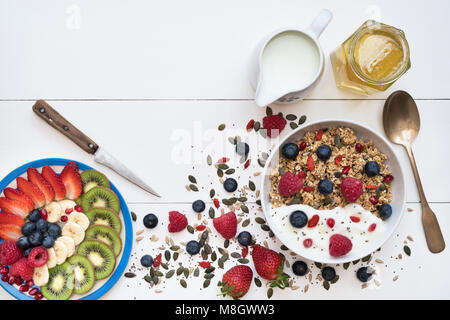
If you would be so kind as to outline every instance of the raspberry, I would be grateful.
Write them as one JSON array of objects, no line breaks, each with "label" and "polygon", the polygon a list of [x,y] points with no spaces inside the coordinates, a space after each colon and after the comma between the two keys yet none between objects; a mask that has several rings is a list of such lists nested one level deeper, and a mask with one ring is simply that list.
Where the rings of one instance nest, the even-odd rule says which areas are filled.
[{"label": "raspberry", "polygon": [[302,171],[298,173],[298,177],[301,179],[307,178],[306,177],[307,175],[305,171]]},{"label": "raspberry", "polygon": [[384,178],[383,182],[388,183],[392,182],[394,178],[393,176],[389,174],[390,175],[386,175]]},{"label": "raspberry", "polygon": [[360,143],[356,143],[355,148],[358,153],[361,153],[362,152],[364,148]]},{"label": "raspberry", "polygon": [[22,258],[16,262],[11,266],[10,271],[10,275],[13,276],[18,276],[22,278],[23,280],[27,281],[32,279],[33,275],[34,268],[28,264],[28,262],[27,258]]},{"label": "raspberry", "polygon": [[162,254],[160,252],[155,258],[153,261],[153,267],[157,268],[158,267],[161,265]]},{"label": "raspberry", "polygon": [[229,212],[225,214],[223,214],[219,217],[213,219],[213,224],[215,228],[225,239],[229,239],[233,238],[236,234],[237,230],[237,220],[236,216],[234,212]]},{"label": "raspberry", "polygon": [[331,256],[335,257],[339,257],[344,255],[351,251],[352,247],[352,243],[351,240],[344,236],[340,234],[335,234],[330,237],[329,244],[329,252]]},{"label": "raspberry", "polygon": [[279,182],[278,189],[280,195],[284,197],[288,197],[293,195],[297,193],[301,190],[303,186],[303,182],[302,181],[298,176],[293,173],[289,172],[286,172],[281,178]]},{"label": "raspberry", "polygon": [[299,145],[299,150],[302,151],[307,147],[307,143],[304,141],[302,141]]},{"label": "raspberry", "polygon": [[188,222],[186,216],[176,211],[170,211],[169,214],[169,220],[168,231],[171,232],[178,232],[183,230],[187,226]]},{"label": "raspberry", "polygon": [[350,203],[355,202],[356,202],[361,195],[363,190],[363,183],[359,180],[355,178],[351,177],[347,177],[342,180],[341,186],[341,190],[342,194],[346,201]]},{"label": "raspberry", "polygon": [[34,247],[29,254],[28,258],[28,262],[30,266],[35,267],[40,267],[47,263],[48,259],[48,254],[47,250],[43,247]]},{"label": "raspberry", "polygon": [[12,264],[19,260],[22,256],[22,252],[18,247],[15,241],[4,241],[0,246],[0,264],[4,266]]},{"label": "raspberry", "polygon": [[249,131],[250,131],[254,128],[255,120],[251,119],[248,123],[246,127],[246,130]]},{"label": "raspberry", "polygon": [[270,137],[275,137],[279,135],[283,130],[285,127],[287,122],[283,116],[279,115],[269,115],[263,118],[263,127],[267,132],[267,136]]}]

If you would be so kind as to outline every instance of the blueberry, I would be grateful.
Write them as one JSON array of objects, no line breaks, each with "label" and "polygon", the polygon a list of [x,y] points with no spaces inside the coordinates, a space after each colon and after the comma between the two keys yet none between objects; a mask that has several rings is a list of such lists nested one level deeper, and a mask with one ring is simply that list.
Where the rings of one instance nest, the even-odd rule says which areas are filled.
[{"label": "blueberry", "polygon": [[296,228],[302,228],[307,225],[308,220],[307,215],[302,211],[298,210],[293,212],[290,214],[289,220],[292,226]]},{"label": "blueberry", "polygon": [[17,242],[17,245],[19,248],[24,250],[29,248],[30,246],[30,244],[27,237],[25,236],[23,236],[19,238]]},{"label": "blueberry", "polygon": [[306,274],[308,272],[308,268],[306,263],[302,261],[296,261],[292,266],[293,273],[298,276],[302,276]]},{"label": "blueberry", "polygon": [[236,144],[236,152],[240,155],[247,155],[249,153],[249,149],[250,149],[248,144],[243,142],[240,142]]},{"label": "blueberry", "polygon": [[50,223],[47,230],[48,234],[49,235],[55,239],[59,237],[61,234],[61,229],[59,225],[55,223]]},{"label": "blueberry", "polygon": [[158,219],[156,215],[151,213],[144,216],[143,221],[145,227],[148,228],[154,228],[156,227],[158,223]]},{"label": "blueberry", "polygon": [[318,147],[316,151],[316,154],[318,158],[324,161],[326,161],[331,157],[332,153],[332,152],[331,148],[327,145],[322,145]]},{"label": "blueberry", "polygon": [[296,159],[296,158],[299,153],[299,148],[297,144],[293,143],[287,143],[282,146],[282,156],[286,158],[292,160]]},{"label": "blueberry", "polygon": [[358,279],[362,282],[366,282],[371,278],[372,274],[368,267],[362,267],[358,269],[356,275]]},{"label": "blueberry", "polygon": [[245,231],[241,231],[243,232],[240,232],[237,238],[239,243],[243,246],[248,246],[252,244],[252,236],[249,232]]},{"label": "blueberry", "polygon": [[42,243],[43,247],[48,248],[49,248],[53,247],[55,240],[54,238],[48,235],[43,238]]},{"label": "blueberry", "polygon": [[327,179],[322,179],[318,184],[318,190],[321,194],[326,195],[327,195],[333,192],[333,188],[334,188],[333,182]]},{"label": "blueberry", "polygon": [[238,185],[236,180],[232,178],[227,178],[224,182],[223,187],[224,185],[225,190],[229,192],[233,192],[237,189]]},{"label": "blueberry", "polygon": [[148,255],[144,255],[140,260],[142,266],[147,267],[151,267],[153,264],[153,260],[152,256]]},{"label": "blueberry", "polygon": [[197,201],[193,202],[192,207],[194,211],[199,213],[204,211],[205,209],[205,205],[204,201],[200,200],[195,200]]},{"label": "blueberry", "polygon": [[378,208],[380,216],[381,216],[383,220],[388,219],[392,214],[392,207],[388,204],[383,204]]},{"label": "blueberry", "polygon": [[26,222],[21,228],[21,232],[24,236],[28,236],[32,234],[32,233],[36,231],[36,224],[33,222]]},{"label": "blueberry", "polygon": [[380,172],[380,168],[379,164],[375,161],[370,161],[365,164],[365,172],[369,177],[373,177],[379,174]]},{"label": "blueberry", "polygon": [[34,232],[30,235],[28,236],[28,240],[31,245],[34,246],[40,246],[42,244],[43,236],[42,234],[36,231],[37,232]]},{"label": "blueberry", "polygon": [[192,255],[197,254],[200,252],[200,246],[199,242],[198,242],[194,240],[190,240],[186,245],[186,251],[190,254]]},{"label": "blueberry", "polygon": [[28,257],[30,253],[33,248],[34,247],[31,247],[27,249],[23,252],[24,257]]},{"label": "blueberry", "polygon": [[46,220],[42,219],[41,219],[36,222],[36,230],[41,233],[43,233],[47,232],[48,226],[49,224]]},{"label": "blueberry", "polygon": [[334,268],[328,266],[323,268],[321,274],[322,274],[322,278],[327,281],[331,281],[335,279],[336,275],[336,272]]},{"label": "blueberry", "polygon": [[41,217],[38,209],[34,209],[28,216],[28,220],[32,222],[36,222],[41,219]]}]

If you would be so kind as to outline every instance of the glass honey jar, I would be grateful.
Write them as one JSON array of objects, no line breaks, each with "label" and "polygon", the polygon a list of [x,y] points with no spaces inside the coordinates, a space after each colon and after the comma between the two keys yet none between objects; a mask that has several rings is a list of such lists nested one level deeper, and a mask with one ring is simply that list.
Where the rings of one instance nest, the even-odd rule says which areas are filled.
[{"label": "glass honey jar", "polygon": [[381,91],[385,91],[411,67],[410,58],[409,46],[403,31],[388,25],[372,20],[368,20],[338,48],[332,52],[330,56],[336,83],[338,87],[349,90],[362,95],[369,95]]}]

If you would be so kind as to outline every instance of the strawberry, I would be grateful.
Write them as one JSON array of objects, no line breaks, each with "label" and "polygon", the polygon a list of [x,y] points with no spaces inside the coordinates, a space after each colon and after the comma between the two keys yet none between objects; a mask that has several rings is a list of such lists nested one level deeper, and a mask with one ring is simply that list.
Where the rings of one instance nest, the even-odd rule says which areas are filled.
[{"label": "strawberry", "polygon": [[47,204],[53,201],[55,197],[55,192],[53,188],[49,182],[45,179],[43,177],[38,171],[36,168],[31,167],[27,169],[27,173],[28,181],[29,181],[35,184],[43,193],[45,197],[46,204]]},{"label": "strawberry", "polygon": [[78,168],[75,162],[70,161],[64,168],[60,175],[62,181],[65,187],[66,191],[66,198],[74,200],[78,198],[82,193],[83,190],[81,177],[78,171]]},{"label": "strawberry", "polygon": [[273,138],[271,137],[276,137],[282,132],[285,127],[287,122],[285,118],[283,116],[279,115],[269,115],[263,118],[263,127],[266,131],[268,137]]},{"label": "strawberry", "polygon": [[28,264],[28,262],[27,258],[21,258],[21,259],[14,263],[10,268],[10,275],[13,276],[18,276],[22,278],[23,280],[28,281],[32,279],[33,275],[34,268]]},{"label": "strawberry", "polygon": [[55,193],[55,199],[59,201],[64,199],[66,194],[66,190],[60,176],[56,174],[56,173],[51,167],[47,165],[42,168],[42,175],[45,180],[51,185]]},{"label": "strawberry", "polygon": [[173,233],[174,232],[178,232],[184,230],[188,224],[188,220],[187,220],[186,216],[177,211],[170,211],[169,214],[169,220],[168,231]]},{"label": "strawberry", "polygon": [[352,203],[357,201],[361,195],[363,191],[363,183],[359,180],[355,178],[351,177],[347,177],[342,180],[341,185],[341,192],[344,198],[347,202]]},{"label": "strawberry", "polygon": [[0,209],[1,209],[3,213],[7,213],[19,216],[19,217],[24,218],[28,215],[31,210],[33,210],[33,206],[30,211],[30,209],[28,205],[23,202],[16,200],[9,199],[1,196],[0,201]]},{"label": "strawberry", "polygon": [[19,216],[9,213],[3,212],[1,213],[0,214],[0,224],[11,224],[21,226],[24,224],[24,219]]},{"label": "strawberry", "polygon": [[233,267],[224,274],[221,282],[217,284],[221,287],[221,293],[219,294],[224,296],[229,295],[233,298],[236,299],[240,298],[245,295],[248,291],[250,287],[253,277],[253,272],[251,268],[242,264],[237,266]]},{"label": "strawberry", "polygon": [[22,235],[21,231],[21,227],[15,224],[0,224],[0,237],[1,239],[6,240],[17,241]]},{"label": "strawberry", "polygon": [[34,208],[34,203],[32,199],[24,193],[22,191],[8,187],[3,190],[5,197],[6,197],[13,200],[17,200],[22,202],[26,204],[30,208],[29,211],[33,210]]},{"label": "strawberry", "polygon": [[234,212],[229,212],[225,214],[223,214],[219,217],[215,218],[213,218],[213,224],[215,228],[225,239],[229,239],[233,238],[236,234],[237,230],[237,220],[236,216]]},{"label": "strawberry", "polygon": [[352,243],[351,240],[344,236],[340,234],[335,234],[330,237],[329,242],[329,252],[331,256],[335,257],[339,257],[344,255],[351,251],[352,247]]},{"label": "strawberry", "polygon": [[291,172],[287,172],[283,174],[283,175],[280,179],[278,186],[278,190],[280,195],[283,197],[289,197],[294,195],[300,191],[303,187],[303,183],[301,179],[295,174]]},{"label": "strawberry", "polygon": [[27,195],[33,200],[35,208],[39,208],[44,206],[46,200],[44,195],[42,191],[34,184],[21,177],[18,177],[16,181],[17,181],[17,188],[21,191]]},{"label": "strawberry", "polygon": [[289,286],[288,281],[289,275],[283,272],[284,264],[284,258],[278,253],[257,244],[252,247],[252,257],[256,271],[263,278],[267,280],[271,280],[270,286],[273,287],[277,286],[282,289]]},{"label": "strawberry", "polygon": [[4,266],[6,266],[14,263],[19,260],[22,256],[22,251],[17,245],[15,241],[7,240],[0,244],[0,264]]}]

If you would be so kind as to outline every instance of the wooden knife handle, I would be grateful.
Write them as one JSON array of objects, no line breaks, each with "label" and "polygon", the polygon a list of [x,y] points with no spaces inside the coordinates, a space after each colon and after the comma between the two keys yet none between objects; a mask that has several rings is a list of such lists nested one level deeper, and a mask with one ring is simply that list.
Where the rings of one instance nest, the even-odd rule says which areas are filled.
[{"label": "wooden knife handle", "polygon": [[93,154],[97,151],[98,145],[91,139],[79,130],[68,121],[55,110],[47,103],[43,100],[37,100],[32,109],[38,116],[63,134],[70,139],[88,153]]}]

